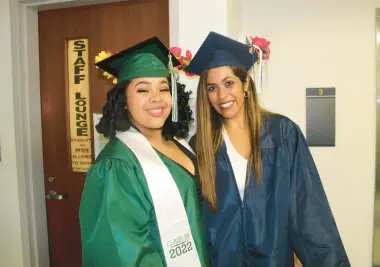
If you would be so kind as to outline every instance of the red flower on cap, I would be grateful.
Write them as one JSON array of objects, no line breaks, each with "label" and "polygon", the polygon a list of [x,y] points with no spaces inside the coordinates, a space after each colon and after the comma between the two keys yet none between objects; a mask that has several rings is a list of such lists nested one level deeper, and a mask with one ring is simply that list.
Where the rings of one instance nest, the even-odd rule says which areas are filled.
[{"label": "red flower on cap", "polygon": [[[172,47],[171,49],[170,47],[170,52],[175,56],[180,63],[180,65],[176,67],[178,70],[182,70],[189,65],[192,58],[192,54],[191,51],[187,50],[186,52],[186,56],[182,56],[182,49],[178,47]],[[193,76],[194,74],[184,71],[187,76]]]},{"label": "red flower on cap", "polygon": [[[257,37],[250,37],[251,39],[252,44],[257,45],[262,50],[263,54],[263,60],[265,60],[269,59],[270,53],[270,49],[269,45],[271,44],[270,41],[266,40],[265,38],[261,38],[256,36]],[[255,51],[258,53],[259,53],[259,51]]]}]

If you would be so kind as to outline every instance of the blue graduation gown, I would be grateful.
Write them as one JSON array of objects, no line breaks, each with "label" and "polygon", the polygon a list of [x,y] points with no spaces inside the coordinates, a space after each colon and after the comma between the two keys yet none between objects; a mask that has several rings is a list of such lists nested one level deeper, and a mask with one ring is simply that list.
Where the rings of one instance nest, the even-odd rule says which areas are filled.
[{"label": "blue graduation gown", "polygon": [[[269,115],[264,120],[261,132],[261,145],[263,173],[262,182],[258,184],[254,181],[254,174],[252,170],[248,186],[245,191],[244,201],[240,196],[224,141],[216,153],[216,183],[217,201],[216,212],[211,211],[207,203],[203,203],[203,218],[207,229],[209,242],[208,247],[211,260],[211,266],[220,267],[242,266],[265,267],[294,267],[293,252],[297,254],[304,267],[349,267],[350,265],[318,173],[307,144],[299,127],[288,118],[278,115]],[[195,137],[190,142],[194,146]]]}]

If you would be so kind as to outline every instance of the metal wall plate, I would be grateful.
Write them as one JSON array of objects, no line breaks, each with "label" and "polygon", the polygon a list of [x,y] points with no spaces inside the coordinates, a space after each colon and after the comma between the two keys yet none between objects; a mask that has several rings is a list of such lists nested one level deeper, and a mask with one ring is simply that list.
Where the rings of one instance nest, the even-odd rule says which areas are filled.
[{"label": "metal wall plate", "polygon": [[335,88],[331,87],[326,88],[306,88],[306,136],[307,142],[309,146],[335,146]]}]

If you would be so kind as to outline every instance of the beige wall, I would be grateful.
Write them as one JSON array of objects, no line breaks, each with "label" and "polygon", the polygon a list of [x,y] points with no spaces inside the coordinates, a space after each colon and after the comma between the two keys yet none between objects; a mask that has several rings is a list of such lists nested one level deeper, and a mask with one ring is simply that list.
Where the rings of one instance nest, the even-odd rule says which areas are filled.
[{"label": "beige wall", "polygon": [[[376,84],[377,96],[380,101],[380,64],[380,12],[380,8],[378,8],[376,12],[377,12],[376,19],[376,55],[377,59],[376,74]],[[380,102],[377,104],[376,115],[377,134],[376,153],[376,166],[380,166],[380,115]],[[380,191],[380,169],[377,169],[376,174],[376,186],[378,190],[376,191]]]},{"label": "beige wall", "polygon": [[24,251],[22,242],[24,233],[21,229],[22,223],[22,211],[20,207],[20,199],[23,186],[19,181],[18,178],[16,146],[16,141],[19,137],[20,133],[15,131],[15,124],[19,123],[19,119],[14,109],[18,106],[13,102],[16,95],[12,89],[14,86],[13,72],[17,66],[12,64],[11,43],[11,38],[15,38],[16,30],[11,35],[11,29],[14,30],[16,25],[11,25],[10,16],[11,8],[7,1],[0,1],[0,35],[2,40],[0,42],[0,51],[4,51],[2,58],[2,62],[0,65],[0,78],[1,82],[0,95],[0,133],[1,151],[0,174],[0,210],[1,214],[0,227],[0,244],[0,266],[23,266],[23,255]]},{"label": "beige wall", "polygon": [[335,217],[353,267],[370,267],[372,260],[372,249],[375,166],[375,132],[376,128],[375,111],[375,10],[372,1],[354,0],[325,0],[315,1],[293,0],[273,0],[261,1],[243,0],[242,17],[243,32],[247,35],[258,35],[270,39],[272,48],[271,61],[269,65],[268,88],[261,96],[262,103],[266,108],[286,115],[298,123],[305,132],[305,87],[336,87],[336,148],[312,148],[312,152],[319,170]]}]

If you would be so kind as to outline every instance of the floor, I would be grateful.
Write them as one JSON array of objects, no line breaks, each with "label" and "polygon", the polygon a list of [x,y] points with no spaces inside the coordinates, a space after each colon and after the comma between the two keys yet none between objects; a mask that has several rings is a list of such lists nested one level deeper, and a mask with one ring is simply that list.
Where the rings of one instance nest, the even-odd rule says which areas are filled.
[{"label": "floor", "polygon": [[[374,228],[375,226],[374,233],[374,244],[373,263],[374,267],[380,267],[380,192],[378,192],[376,193],[375,202],[375,215]],[[377,190],[380,191],[380,189]]]}]

